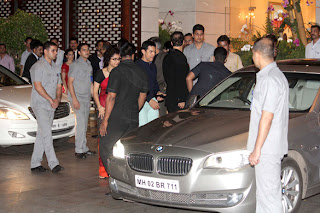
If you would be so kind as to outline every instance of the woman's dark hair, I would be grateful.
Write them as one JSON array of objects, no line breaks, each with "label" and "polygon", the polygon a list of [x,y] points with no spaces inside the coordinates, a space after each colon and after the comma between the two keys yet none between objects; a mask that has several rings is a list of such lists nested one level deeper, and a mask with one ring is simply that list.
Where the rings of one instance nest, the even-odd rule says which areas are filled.
[{"label": "woman's dark hair", "polygon": [[109,62],[114,55],[116,54],[120,54],[120,52],[119,48],[109,47],[104,54],[104,67],[107,67],[109,64]]},{"label": "woman's dark hair", "polygon": [[69,48],[69,49],[66,50],[64,54],[66,56],[67,56],[69,52],[73,52],[73,50]]}]

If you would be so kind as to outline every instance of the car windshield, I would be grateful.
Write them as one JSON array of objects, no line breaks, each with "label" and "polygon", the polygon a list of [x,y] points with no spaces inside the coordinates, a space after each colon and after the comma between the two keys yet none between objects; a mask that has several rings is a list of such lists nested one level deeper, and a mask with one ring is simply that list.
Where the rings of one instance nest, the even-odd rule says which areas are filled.
[{"label": "car windshield", "polygon": [[9,86],[21,85],[25,85],[28,84],[28,83],[18,76],[11,71],[7,69],[2,66],[0,66],[0,87]]},{"label": "car windshield", "polygon": [[[234,74],[225,80],[220,84],[209,92],[204,98],[202,98],[198,104],[200,107],[221,108],[242,109],[249,110],[253,96],[254,89],[255,85],[255,72],[242,72]],[[303,111],[308,110],[311,106],[318,92],[320,85],[320,75],[315,74],[295,73],[284,73],[288,80],[289,86],[289,107],[290,111]]]}]

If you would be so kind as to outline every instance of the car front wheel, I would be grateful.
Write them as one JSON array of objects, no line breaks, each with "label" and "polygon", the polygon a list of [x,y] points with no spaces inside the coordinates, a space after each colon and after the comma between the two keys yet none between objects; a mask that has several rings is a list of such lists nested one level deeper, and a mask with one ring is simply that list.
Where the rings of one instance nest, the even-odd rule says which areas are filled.
[{"label": "car front wheel", "polygon": [[291,158],[288,157],[283,160],[281,167],[281,172],[282,194],[282,198],[283,212],[288,213],[297,213],[299,209],[301,203],[302,191],[302,185],[303,185],[301,172],[299,167],[297,163]]}]

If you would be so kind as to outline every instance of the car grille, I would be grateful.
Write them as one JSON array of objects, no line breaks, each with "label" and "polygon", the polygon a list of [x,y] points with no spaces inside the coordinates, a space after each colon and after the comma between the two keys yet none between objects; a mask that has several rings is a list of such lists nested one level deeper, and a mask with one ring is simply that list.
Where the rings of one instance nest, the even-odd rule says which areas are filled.
[{"label": "car grille", "polygon": [[[59,106],[56,109],[54,115],[54,119],[58,119],[66,117],[70,114],[70,106],[68,102],[60,102]],[[28,107],[29,110],[33,117],[36,119],[36,117],[31,107]]]},{"label": "car grille", "polygon": [[[70,126],[70,127],[62,129],[56,130],[52,130],[52,136],[55,136],[69,133],[70,132],[74,129],[75,126]],[[33,132],[28,132],[27,134],[32,137],[36,137],[37,132],[35,131]]]},{"label": "car grille", "polygon": [[180,157],[161,157],[158,159],[157,168],[159,174],[169,175],[180,176],[187,175],[190,170],[192,166],[192,159],[188,158]]},{"label": "car grille", "polygon": [[136,171],[148,173],[152,173],[153,169],[153,157],[152,155],[144,154],[130,154],[128,158],[128,164],[130,167],[132,169]]},{"label": "car grille", "polygon": [[[135,198],[142,199],[150,200],[150,201],[159,203],[159,201],[163,203],[172,204],[182,206],[194,206],[211,207],[215,207],[220,208],[234,206],[228,204],[228,194],[222,193],[206,193],[192,194],[174,193],[151,190],[134,187],[120,181],[111,178],[111,182],[114,182],[114,185],[110,185],[111,189],[122,195]],[[238,203],[234,204],[235,205]]]}]

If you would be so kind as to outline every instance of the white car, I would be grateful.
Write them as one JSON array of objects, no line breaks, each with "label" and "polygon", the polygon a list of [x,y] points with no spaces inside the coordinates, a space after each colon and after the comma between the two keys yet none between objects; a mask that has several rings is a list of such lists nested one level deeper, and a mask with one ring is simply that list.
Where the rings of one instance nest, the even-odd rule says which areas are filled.
[{"label": "white car", "polygon": [[[21,78],[4,67],[0,65],[0,139],[0,146],[6,147],[5,146],[29,144],[34,143],[36,138],[37,124],[35,116],[30,106],[32,85]],[[66,96],[63,95],[61,102],[55,112],[52,130],[53,139],[57,139],[61,138],[74,136],[75,132],[75,117]]]}]

